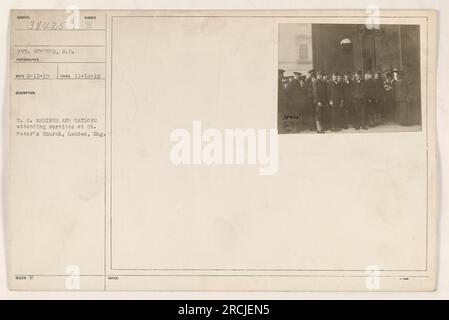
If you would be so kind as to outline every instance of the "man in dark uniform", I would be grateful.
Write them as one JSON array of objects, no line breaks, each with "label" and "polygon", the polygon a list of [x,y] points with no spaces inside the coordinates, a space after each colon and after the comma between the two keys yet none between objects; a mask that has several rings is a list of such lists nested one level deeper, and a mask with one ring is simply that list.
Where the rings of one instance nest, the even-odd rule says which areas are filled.
[{"label": "man in dark uniform", "polygon": [[287,109],[288,118],[291,118],[292,115],[293,105],[291,97],[292,90],[292,86],[294,86],[294,76],[290,75],[285,77],[287,78],[287,81],[286,92],[288,100]]},{"label": "man in dark uniform", "polygon": [[339,122],[340,128],[344,128],[344,114],[343,110],[344,106],[344,94],[343,81],[343,77],[342,73],[337,73],[337,81],[340,85],[341,89],[342,101],[340,111],[340,118]]},{"label": "man in dark uniform", "polygon": [[[326,99],[326,100],[322,105],[321,125],[324,131],[329,130],[330,128],[330,113],[328,99]],[[321,80],[325,87],[327,92],[326,95],[328,98],[329,84],[329,76],[327,72],[323,71],[322,74],[322,78]]]},{"label": "man in dark uniform", "polygon": [[291,119],[294,123],[295,131],[301,131],[302,113],[304,108],[306,93],[304,82],[301,83],[300,79],[302,75],[300,72],[293,72],[293,79],[290,83],[287,88],[288,95],[290,100],[290,113]]},{"label": "man in dark uniform", "polygon": [[278,129],[280,133],[283,133],[283,121],[288,109],[289,100],[288,97],[286,88],[287,86],[287,80],[284,76],[285,70],[279,68],[278,73]]},{"label": "man in dark uniform", "polygon": [[334,72],[328,86],[329,98],[330,120],[330,126],[329,126],[332,131],[338,131],[341,127],[341,113],[343,106],[343,87],[341,82],[338,82],[338,73]]},{"label": "man in dark uniform", "polygon": [[350,123],[352,123],[353,112],[352,105],[353,104],[352,93],[351,88],[352,90],[352,85],[351,76],[349,72],[345,72],[342,84],[343,88],[343,100],[344,100],[342,113],[343,128],[346,129]]},{"label": "man in dark uniform", "polygon": [[323,117],[323,110],[328,102],[327,89],[327,85],[323,79],[322,74],[319,70],[317,73],[317,79],[312,83],[313,89],[313,100],[315,108],[315,117],[316,127],[317,133],[324,133],[325,131],[322,125]]},{"label": "man in dark uniform", "polygon": [[299,102],[298,106],[299,106],[300,121],[301,125],[301,131],[310,127],[309,122],[309,94],[308,89],[306,85],[306,77],[302,74],[299,78],[298,98]]},{"label": "man in dark uniform", "polygon": [[307,90],[307,96],[306,117],[306,121],[309,128],[312,131],[316,130],[315,117],[315,110],[313,100],[313,82],[316,81],[316,74],[314,69],[312,69],[308,71],[308,77],[305,81],[305,85]]},{"label": "man in dark uniform", "polygon": [[374,78],[375,88],[375,107],[374,122],[376,125],[382,123],[382,119],[384,116],[384,94],[383,83],[382,79],[381,72],[379,69],[375,74]]},{"label": "man in dark uniform", "polygon": [[396,115],[396,119],[399,124],[404,125],[410,125],[412,120],[411,114],[409,94],[409,84],[404,80],[400,71],[395,69],[393,73],[394,77],[394,89],[395,95]]},{"label": "man in dark uniform", "polygon": [[392,73],[391,71],[386,73],[386,78],[383,84],[384,94],[385,99],[384,100],[384,120],[387,122],[396,120],[395,119],[395,99],[394,86],[393,71]]},{"label": "man in dark uniform", "polygon": [[356,71],[354,80],[352,84],[352,89],[351,87],[354,115],[354,129],[359,130],[361,126],[363,129],[367,129],[366,118],[366,103],[365,99],[366,99],[365,93],[364,82],[361,77],[361,71]]},{"label": "man in dark uniform", "polygon": [[368,124],[369,126],[373,126],[375,125],[374,118],[376,111],[375,106],[376,92],[375,83],[373,79],[373,76],[371,71],[369,71],[365,73],[364,89],[366,105],[366,110],[368,118]]}]

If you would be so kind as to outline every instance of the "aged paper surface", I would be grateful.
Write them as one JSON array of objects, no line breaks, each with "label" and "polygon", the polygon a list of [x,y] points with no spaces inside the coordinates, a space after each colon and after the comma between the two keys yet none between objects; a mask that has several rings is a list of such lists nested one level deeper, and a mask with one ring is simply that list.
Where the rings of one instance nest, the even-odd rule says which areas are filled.
[{"label": "aged paper surface", "polygon": [[[12,10],[11,14],[10,109],[10,167],[8,221],[9,288],[19,290],[342,290],[423,291],[434,290],[436,281],[436,185],[435,110],[436,12],[427,11],[383,11],[370,15],[362,11],[67,11]],[[351,91],[342,91],[334,86],[344,74],[350,74]],[[382,81],[379,91],[370,88],[371,75],[377,73]],[[298,99],[292,84],[311,89]],[[326,83],[321,78],[323,73],[330,73]],[[391,80],[394,96],[388,96]]]}]

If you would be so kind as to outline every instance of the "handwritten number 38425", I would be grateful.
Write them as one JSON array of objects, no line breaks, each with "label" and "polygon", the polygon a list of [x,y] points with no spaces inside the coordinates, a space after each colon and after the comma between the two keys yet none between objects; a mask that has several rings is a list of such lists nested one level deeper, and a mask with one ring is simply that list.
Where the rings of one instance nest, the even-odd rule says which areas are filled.
[{"label": "handwritten number 38425", "polygon": [[59,23],[57,22],[44,21],[38,20],[40,21],[31,20],[28,25],[27,28],[29,30],[60,30],[64,28],[64,23],[62,22]]}]

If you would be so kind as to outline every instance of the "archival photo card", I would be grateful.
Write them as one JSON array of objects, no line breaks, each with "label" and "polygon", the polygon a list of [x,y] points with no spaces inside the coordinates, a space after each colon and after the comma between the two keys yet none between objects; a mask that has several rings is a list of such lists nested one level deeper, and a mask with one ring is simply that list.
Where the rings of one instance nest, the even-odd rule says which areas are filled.
[{"label": "archival photo card", "polygon": [[323,11],[168,11],[72,10],[12,10],[10,20],[10,137],[7,224],[9,287],[15,290],[202,291],[434,291],[437,279],[437,192],[436,111],[435,94],[437,15],[432,11],[335,10]]}]

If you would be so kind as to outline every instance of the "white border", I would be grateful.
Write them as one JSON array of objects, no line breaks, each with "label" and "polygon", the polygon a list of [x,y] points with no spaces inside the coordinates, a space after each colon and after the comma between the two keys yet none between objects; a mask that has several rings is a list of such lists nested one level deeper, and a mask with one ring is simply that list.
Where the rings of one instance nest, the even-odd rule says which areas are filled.
[{"label": "white border", "polygon": [[[426,7],[422,6],[423,1],[415,0],[398,0],[393,2],[389,0],[378,0],[372,1],[360,0],[356,1],[346,0],[341,0],[337,3],[331,0],[323,0],[316,2],[305,0],[298,1],[266,0],[257,2],[249,0],[212,0],[207,2],[199,0],[136,0],[132,7],[127,0],[117,0],[112,3],[104,0],[80,0],[76,1],[56,0],[42,0],[38,1],[26,0],[1,0],[0,5],[0,28],[1,32],[0,51],[1,62],[0,75],[1,100],[2,104],[0,140],[2,144],[0,151],[3,161],[0,175],[3,181],[2,195],[0,196],[2,215],[0,222],[0,299],[31,299],[35,298],[46,299],[56,298],[67,299],[88,299],[102,298],[115,299],[119,298],[148,299],[291,299],[420,299],[449,299],[449,198],[442,195],[448,194],[445,182],[449,181],[448,171],[449,155],[449,97],[446,93],[449,88],[449,79],[446,73],[439,71],[437,77],[437,111],[438,145],[440,160],[440,187],[439,194],[442,198],[439,202],[439,271],[437,291],[428,293],[306,293],[302,292],[294,293],[249,293],[241,292],[237,293],[159,292],[100,292],[96,293],[88,292],[10,292],[7,288],[4,237],[4,222],[3,201],[5,194],[5,162],[7,158],[8,107],[7,96],[8,89],[7,74],[8,68],[9,10],[13,8],[18,9],[63,9],[68,6],[76,5],[83,9],[363,9],[370,5],[378,5],[380,9],[439,9],[439,57],[447,57],[449,53],[449,35],[443,31],[449,30],[449,2],[445,1],[432,0],[426,1]],[[438,70],[449,70],[448,60],[439,58],[437,66]]]}]

